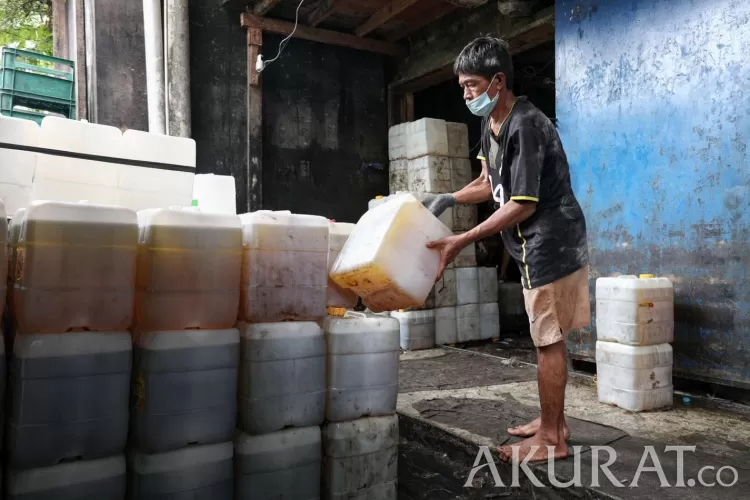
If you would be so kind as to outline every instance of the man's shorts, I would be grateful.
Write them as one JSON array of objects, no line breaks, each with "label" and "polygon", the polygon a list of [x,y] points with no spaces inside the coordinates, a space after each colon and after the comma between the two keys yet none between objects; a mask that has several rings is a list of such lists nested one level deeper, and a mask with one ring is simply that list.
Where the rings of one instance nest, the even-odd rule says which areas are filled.
[{"label": "man's shorts", "polygon": [[587,265],[577,271],[556,281],[534,289],[524,289],[525,308],[529,317],[531,334],[532,339],[536,347],[548,346],[563,340],[570,331],[589,325],[591,321],[588,270]]}]

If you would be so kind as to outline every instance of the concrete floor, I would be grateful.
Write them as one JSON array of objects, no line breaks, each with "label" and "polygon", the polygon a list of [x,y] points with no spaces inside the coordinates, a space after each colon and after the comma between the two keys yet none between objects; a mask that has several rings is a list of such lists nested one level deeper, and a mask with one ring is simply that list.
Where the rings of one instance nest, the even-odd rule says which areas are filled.
[{"label": "concrete floor", "polygon": [[[472,488],[463,488],[479,447],[516,442],[505,432],[508,427],[524,423],[538,415],[539,403],[536,381],[536,367],[526,362],[489,355],[483,349],[465,350],[439,348],[402,354],[398,410],[406,424],[402,424],[403,468],[400,464],[400,478],[404,491],[403,499],[477,498],[678,498],[682,500],[704,498],[750,498],[750,408],[715,399],[694,397],[686,405],[681,395],[676,395],[674,408],[663,411],[633,413],[597,402],[594,377],[573,373],[566,394],[566,413],[572,434],[571,445],[582,447],[582,487],[565,489],[541,488],[528,484],[522,486],[523,492],[512,488],[487,488],[488,475]],[[591,486],[591,445],[609,445],[618,453],[618,459],[610,468],[624,486],[634,478],[646,446],[654,446],[669,484],[677,484],[676,452],[664,453],[664,446],[696,446],[695,453],[684,452],[684,482],[697,477],[698,471],[706,465],[716,468],[705,472],[704,480],[713,482],[715,471],[725,465],[737,469],[738,480],[734,487],[661,487],[657,472],[643,472],[637,487],[617,487],[604,479],[598,488]],[[423,479],[431,467],[441,468],[440,461],[446,470],[452,470],[450,481],[446,481],[445,474],[432,474],[432,482],[439,478],[444,484],[427,496],[421,495],[411,469],[414,465]],[[556,463],[555,476],[563,480],[574,478],[573,458]],[[534,468],[536,476],[549,476],[547,465]],[[502,477],[511,467],[500,462],[497,466]],[[732,475],[728,470],[721,479],[727,484],[733,481]]]}]

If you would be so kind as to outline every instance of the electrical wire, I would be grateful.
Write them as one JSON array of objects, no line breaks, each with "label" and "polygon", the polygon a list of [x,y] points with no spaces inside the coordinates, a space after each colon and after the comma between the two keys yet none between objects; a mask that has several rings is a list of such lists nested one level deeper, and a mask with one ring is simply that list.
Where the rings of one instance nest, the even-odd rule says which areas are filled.
[{"label": "electrical wire", "polygon": [[296,10],[294,27],[292,31],[286,38],[281,41],[279,45],[279,49],[277,55],[272,59],[268,61],[264,61],[262,67],[263,68],[258,71],[261,72],[266,68],[266,66],[278,59],[289,40],[294,34],[298,26],[299,16],[299,11],[301,7],[305,0],[301,0]]}]

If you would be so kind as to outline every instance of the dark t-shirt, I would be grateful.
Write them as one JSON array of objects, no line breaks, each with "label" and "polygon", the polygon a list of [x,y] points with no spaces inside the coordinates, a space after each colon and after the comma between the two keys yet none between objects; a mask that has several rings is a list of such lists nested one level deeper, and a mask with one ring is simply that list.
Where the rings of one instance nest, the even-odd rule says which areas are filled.
[{"label": "dark t-shirt", "polygon": [[520,267],[523,286],[529,289],[539,287],[564,277],[580,269],[588,260],[585,219],[581,208],[572,190],[568,162],[558,134],[550,119],[526,99],[518,98],[509,116],[502,125],[498,137],[492,132],[488,118],[483,119],[480,159],[486,161],[494,199],[498,208],[510,200],[536,202],[537,206],[534,214],[523,222],[502,232],[502,236],[506,249]]}]

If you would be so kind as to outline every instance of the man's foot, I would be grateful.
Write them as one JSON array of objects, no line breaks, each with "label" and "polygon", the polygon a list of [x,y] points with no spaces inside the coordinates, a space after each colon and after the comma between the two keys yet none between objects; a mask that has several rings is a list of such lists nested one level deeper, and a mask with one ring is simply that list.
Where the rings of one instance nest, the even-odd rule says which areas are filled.
[{"label": "man's foot", "polygon": [[[541,424],[541,418],[538,418],[527,424],[508,429],[508,434],[519,437],[530,437],[535,435],[539,431]],[[570,439],[570,431],[566,423],[565,423],[563,427],[564,431],[564,437],[566,441]]]},{"label": "man's foot", "polygon": [[[512,462],[514,459],[514,448],[518,448],[517,455],[518,463],[522,462],[528,458],[528,463],[541,462],[549,461],[553,457],[556,459],[562,459],[567,457],[569,453],[567,443],[562,439],[546,437],[543,433],[537,433],[536,435],[521,442],[511,445],[499,446],[497,450],[501,460],[505,462]],[[551,450],[547,447],[554,447]]]}]

